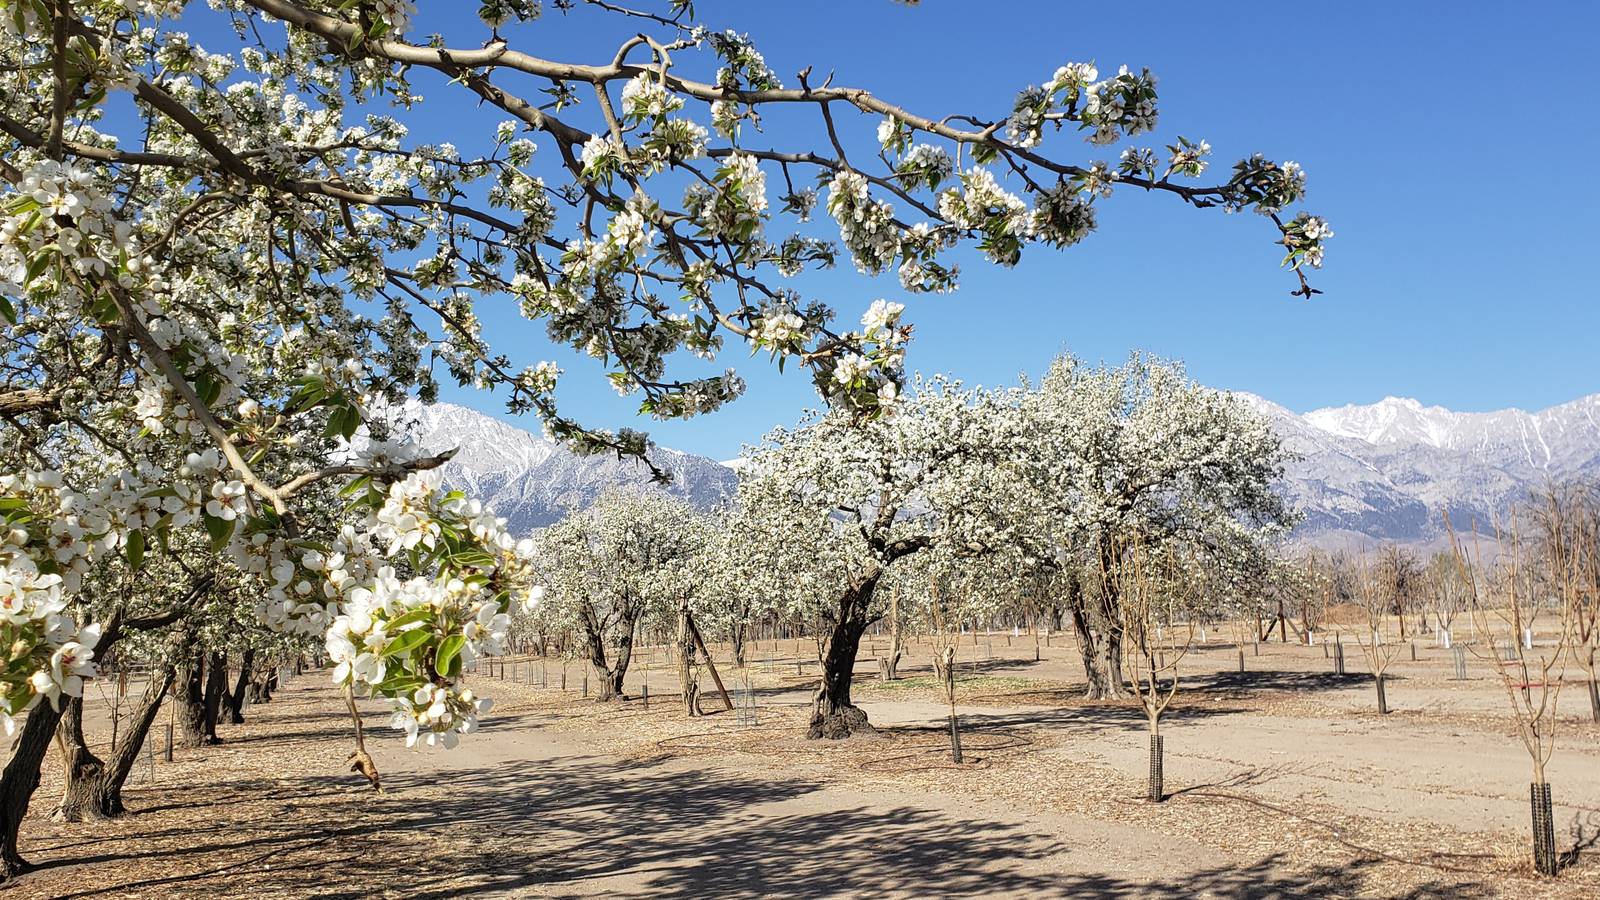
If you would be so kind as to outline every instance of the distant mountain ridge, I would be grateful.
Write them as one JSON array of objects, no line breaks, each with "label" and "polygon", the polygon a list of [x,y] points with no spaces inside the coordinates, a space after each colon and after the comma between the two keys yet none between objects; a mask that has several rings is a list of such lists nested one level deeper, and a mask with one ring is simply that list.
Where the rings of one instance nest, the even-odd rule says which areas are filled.
[{"label": "distant mountain ridge", "polygon": [[1291,502],[1306,517],[1294,536],[1301,542],[1329,546],[1391,541],[1413,544],[1438,544],[1446,538],[1443,517],[1447,512],[1455,529],[1489,531],[1515,505],[1551,483],[1600,478],[1600,393],[1535,412],[1512,409],[1481,413],[1457,412],[1405,398],[1388,397],[1374,404],[1318,409],[1301,415],[1254,395],[1236,393],[1266,415],[1289,449],[1301,457],[1288,466],[1285,490]]},{"label": "distant mountain ridge", "polygon": [[614,455],[578,456],[549,439],[465,407],[441,403],[409,408],[418,439],[431,453],[457,448],[456,456],[443,468],[445,482],[481,500],[506,520],[512,534],[522,535],[560,520],[569,510],[585,508],[609,488],[637,491],[664,491],[702,509],[711,509],[732,497],[737,481],[735,472],[711,459],[666,448],[653,449],[650,459],[673,477],[666,486],[652,483],[650,470],[637,459],[618,459]]},{"label": "distant mountain ridge", "polygon": [[[1418,545],[1439,544],[1444,540],[1443,514],[1458,528],[1487,530],[1516,504],[1551,482],[1600,478],[1600,393],[1533,413],[1514,409],[1480,413],[1458,412],[1393,396],[1372,404],[1320,409],[1300,414],[1251,393],[1233,393],[1267,417],[1296,459],[1288,465],[1282,490],[1304,519],[1294,535],[1297,542],[1327,547],[1352,547],[1387,541]],[[670,486],[654,485],[644,464],[611,456],[579,457],[545,438],[465,407],[444,403],[409,408],[419,439],[431,452],[460,448],[443,472],[448,483],[484,500],[518,535],[555,522],[571,509],[584,508],[608,488],[645,491],[663,490],[705,510],[730,501],[738,484],[734,464],[667,448],[655,448],[651,460],[673,475]]]}]

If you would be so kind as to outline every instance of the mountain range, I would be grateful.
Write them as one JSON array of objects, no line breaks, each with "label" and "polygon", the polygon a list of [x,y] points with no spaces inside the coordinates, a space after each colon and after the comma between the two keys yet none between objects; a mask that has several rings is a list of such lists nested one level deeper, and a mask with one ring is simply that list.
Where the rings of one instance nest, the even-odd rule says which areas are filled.
[{"label": "mountain range", "polygon": [[[1387,541],[1422,546],[1443,543],[1445,513],[1457,529],[1490,529],[1510,508],[1551,482],[1600,478],[1600,393],[1533,413],[1515,409],[1481,413],[1457,412],[1404,398],[1297,413],[1253,394],[1235,393],[1269,420],[1293,456],[1281,489],[1304,518],[1293,536],[1297,542],[1332,548],[1353,548]],[[579,457],[545,438],[465,407],[442,403],[413,409],[417,435],[429,450],[459,449],[444,471],[446,481],[482,499],[520,535],[558,520],[570,509],[585,507],[606,489],[664,490],[704,510],[728,501],[738,479],[732,465],[664,447],[653,451],[653,462],[673,475],[669,486],[652,485],[648,469],[635,460],[603,456]]]},{"label": "mountain range", "polygon": [[635,458],[619,459],[615,455],[577,456],[558,443],[465,407],[439,402],[411,410],[417,436],[424,447],[433,453],[456,448],[456,454],[442,471],[447,484],[467,492],[506,519],[508,530],[519,536],[560,520],[569,510],[585,508],[610,487],[638,491],[663,490],[704,510],[732,498],[738,477],[731,468],[705,457],[661,447],[652,451],[651,461],[672,476],[669,485],[653,484],[649,468]]},{"label": "mountain range", "polygon": [[1354,547],[1387,541],[1415,545],[1442,545],[1448,538],[1443,516],[1463,534],[1475,525],[1482,532],[1491,532],[1496,523],[1505,524],[1508,511],[1551,483],[1600,478],[1600,393],[1533,413],[1515,409],[1479,413],[1457,412],[1405,398],[1388,397],[1374,404],[1321,409],[1299,414],[1252,394],[1236,394],[1264,414],[1296,458],[1287,467],[1284,489],[1289,501],[1304,517],[1294,536],[1299,542],[1328,547]]}]

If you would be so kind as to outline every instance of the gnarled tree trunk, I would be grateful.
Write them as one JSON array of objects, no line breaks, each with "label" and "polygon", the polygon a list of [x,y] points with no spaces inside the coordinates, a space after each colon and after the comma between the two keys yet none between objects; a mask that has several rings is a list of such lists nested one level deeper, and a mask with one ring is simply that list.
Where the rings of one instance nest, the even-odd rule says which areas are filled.
[{"label": "gnarled tree trunk", "polygon": [[686,605],[680,605],[678,617],[678,630],[676,646],[681,694],[686,714],[691,717],[699,715],[698,696],[698,681],[694,665],[694,657],[698,650],[689,627],[688,609]]},{"label": "gnarled tree trunk", "polygon": [[[1121,663],[1123,656],[1121,622],[1121,599],[1116,580],[1112,578],[1102,578],[1100,588],[1096,593],[1097,607],[1090,624],[1097,633],[1098,662],[1102,669],[1102,696],[1107,699],[1121,699],[1132,695],[1124,686]],[[1114,572],[1120,563],[1115,546],[1108,538],[1103,538],[1100,547],[1102,572]]]},{"label": "gnarled tree trunk", "polygon": [[226,653],[222,651],[213,651],[208,657],[206,666],[207,670],[203,696],[204,712],[205,742],[209,744],[222,743],[217,733],[217,727],[227,687],[228,670]]},{"label": "gnarled tree trunk", "polygon": [[895,591],[891,597],[889,614],[890,622],[890,639],[888,653],[883,665],[884,680],[891,681],[898,679],[898,665],[903,655],[903,636],[901,626],[899,603],[899,592]]},{"label": "gnarled tree trunk", "polygon": [[225,704],[230,724],[240,724],[244,723],[243,708],[246,698],[246,691],[251,683],[253,663],[255,652],[254,648],[246,648],[242,654],[239,673],[233,691],[225,697]]},{"label": "gnarled tree trunk", "polygon": [[204,679],[204,653],[195,650],[186,660],[173,687],[180,746],[192,748],[208,744],[207,737]]},{"label": "gnarled tree trunk", "polygon": [[870,623],[868,610],[879,576],[875,575],[847,590],[840,598],[833,628],[823,655],[820,684],[814,696],[814,708],[807,734],[809,738],[843,739],[859,732],[873,733],[865,712],[851,703],[851,689],[855,660],[862,636]]},{"label": "gnarled tree trunk", "polygon": [[1096,632],[1089,624],[1086,612],[1078,604],[1070,608],[1070,615],[1078,645],[1087,682],[1085,697],[1089,699],[1103,699],[1112,695],[1108,681],[1100,661],[1099,642]]},{"label": "gnarled tree trunk", "polygon": [[28,714],[10,759],[0,776],[0,885],[26,872],[30,868],[18,851],[18,837],[21,823],[26,815],[30,800],[40,781],[40,766],[62,714],[42,699]]},{"label": "gnarled tree trunk", "polygon": [[605,633],[592,609],[585,607],[582,618],[591,664],[600,682],[597,701],[610,701],[622,697],[625,676],[631,661],[631,656],[639,612],[624,611],[618,621],[619,641],[615,657],[608,660],[605,644]]},{"label": "gnarled tree trunk", "polygon": [[1064,572],[1063,577],[1065,588],[1064,605],[1072,624],[1086,677],[1087,687],[1084,696],[1088,699],[1114,699],[1124,696],[1120,666],[1121,654],[1120,639],[1108,626],[1107,613],[1114,601],[1101,596],[1094,608],[1090,606],[1090,599],[1076,572]]},{"label": "gnarled tree trunk", "polygon": [[84,743],[81,727],[81,701],[75,701],[72,708],[65,709],[60,728],[61,736],[68,755],[67,774],[61,802],[54,815],[58,820],[71,822],[90,821],[120,816],[126,812],[122,799],[122,789],[138,758],[151,728],[156,720],[163,697],[172,685],[175,675],[174,667],[168,666],[154,675],[142,699],[130,717],[127,729],[120,733],[108,759],[103,761],[94,756]]},{"label": "gnarled tree trunk", "polygon": [[746,647],[749,631],[749,627],[742,615],[732,626],[730,638],[731,638],[733,661],[736,668],[744,668],[747,661]]}]

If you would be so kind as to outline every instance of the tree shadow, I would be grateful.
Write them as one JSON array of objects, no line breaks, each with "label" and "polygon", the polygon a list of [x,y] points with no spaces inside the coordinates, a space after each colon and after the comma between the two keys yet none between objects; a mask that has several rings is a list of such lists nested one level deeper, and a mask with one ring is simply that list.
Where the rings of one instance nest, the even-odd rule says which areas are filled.
[{"label": "tree shadow", "polygon": [[1593,851],[1600,846],[1600,813],[1591,812],[1586,815],[1582,813],[1575,813],[1568,830],[1573,845],[1562,853],[1558,861],[1558,869],[1566,869],[1577,865],[1585,853]]},{"label": "tree shadow", "polygon": [[[680,759],[627,761],[580,754],[533,762],[519,760],[468,769],[403,768],[386,774],[387,795],[357,789],[348,775],[237,778],[204,787],[204,802],[252,802],[259,807],[246,821],[207,821],[140,829],[135,816],[125,840],[84,858],[72,843],[33,847],[29,851],[44,868],[74,868],[75,898],[171,892],[353,898],[392,888],[418,898],[538,894],[637,897],[947,897],[989,895],[1044,897],[1185,898],[1204,895],[1253,898],[1351,896],[1370,889],[1374,858],[1314,869],[1283,853],[1243,866],[1225,865],[1146,880],[1108,873],[1100,848],[1015,819],[999,821],[956,804],[934,807],[872,800],[804,778],[766,779]],[[1137,707],[1096,706],[1059,713],[1103,726],[1143,726]],[[1495,892],[1465,876],[1468,883],[1431,884],[1398,897],[1488,897]],[[1252,785],[1282,773],[1263,768],[1242,772],[1212,787]],[[998,727],[1039,713],[962,717],[974,727]],[[505,730],[538,726],[521,717],[503,723]]]},{"label": "tree shadow", "polygon": [[[1282,691],[1313,692],[1334,690],[1373,682],[1373,677],[1367,672],[1348,672],[1342,675],[1329,672],[1315,672],[1272,670],[1250,670],[1245,672],[1227,671],[1201,675],[1185,676],[1183,680],[1184,690],[1206,693],[1234,693],[1250,691]],[[1388,675],[1386,680],[1393,681],[1398,680],[1395,675]]]},{"label": "tree shadow", "polygon": [[[974,729],[998,729],[1028,727],[1046,727],[1072,733],[1088,733],[1109,730],[1145,730],[1148,726],[1145,710],[1135,702],[1118,703],[1113,701],[1080,702],[1076,705],[1044,710],[1034,709],[1000,712],[971,710],[961,706],[963,699],[957,696],[958,710],[963,726]],[[1227,716],[1251,714],[1254,709],[1193,705],[1174,705],[1164,713],[1161,720],[1164,724],[1192,722]]]}]

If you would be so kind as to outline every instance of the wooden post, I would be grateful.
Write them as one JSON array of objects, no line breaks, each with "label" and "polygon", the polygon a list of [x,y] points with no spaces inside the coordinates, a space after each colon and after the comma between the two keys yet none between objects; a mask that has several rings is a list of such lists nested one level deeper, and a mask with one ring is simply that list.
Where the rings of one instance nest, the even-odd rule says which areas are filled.
[{"label": "wooden post", "polygon": [[691,617],[686,616],[686,621],[694,641],[706,659],[708,669],[718,689],[727,710],[732,711],[734,706],[728,693],[724,686],[714,662],[701,634]]}]

